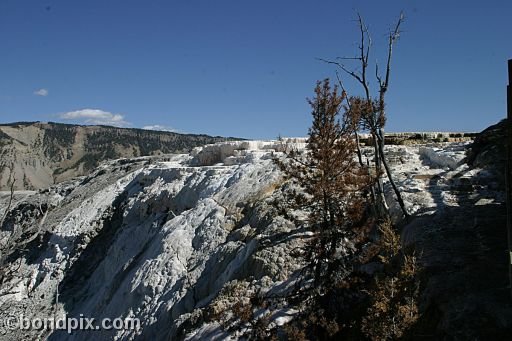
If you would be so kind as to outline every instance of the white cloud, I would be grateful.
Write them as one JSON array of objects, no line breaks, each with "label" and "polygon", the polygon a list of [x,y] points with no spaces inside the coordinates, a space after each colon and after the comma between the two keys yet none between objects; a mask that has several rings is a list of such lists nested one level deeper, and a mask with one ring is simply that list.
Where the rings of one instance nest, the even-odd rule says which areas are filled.
[{"label": "white cloud", "polygon": [[49,92],[48,89],[42,88],[40,89],[39,89],[33,92],[34,95],[41,96],[45,97],[48,96]]},{"label": "white cloud", "polygon": [[129,122],[125,121],[124,116],[125,115],[117,114],[97,109],[83,109],[81,110],[73,111],[60,114],[60,118],[66,120],[72,120],[79,121],[86,124],[99,125],[109,125],[114,126],[123,127],[131,125]]},{"label": "white cloud", "polygon": [[174,132],[178,132],[178,130],[168,126],[161,125],[155,124],[157,125],[150,125],[142,127],[142,129],[149,130],[161,131]]}]

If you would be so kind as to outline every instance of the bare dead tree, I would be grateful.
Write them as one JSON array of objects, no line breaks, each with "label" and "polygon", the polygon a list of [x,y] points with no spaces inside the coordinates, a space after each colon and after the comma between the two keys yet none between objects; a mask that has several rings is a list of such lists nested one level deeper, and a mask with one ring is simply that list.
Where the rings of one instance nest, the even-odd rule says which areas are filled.
[{"label": "bare dead tree", "polygon": [[[388,36],[388,51],[385,76],[384,80],[379,76],[378,67],[378,63],[376,63],[376,75],[379,85],[379,116],[385,118],[385,95],[388,89],[390,76],[392,55],[394,43],[400,38],[400,27],[404,19],[404,15],[402,11],[393,31]],[[384,138],[383,127],[379,126],[376,135],[378,141],[381,158],[383,164],[389,181],[394,191],[401,209],[406,217],[409,215],[406,209],[402,196],[393,179],[392,173],[386,159],[384,152],[385,141]]]},{"label": "bare dead tree", "polygon": [[[404,16],[401,12],[399,18],[388,36],[388,46],[386,67],[386,71],[384,77],[379,74],[378,63],[376,63],[375,75],[379,86],[378,95],[375,99],[372,97],[368,79],[368,72],[370,53],[372,45],[372,40],[368,28],[360,14],[358,14],[358,24],[360,32],[360,43],[358,49],[358,55],[354,57],[339,57],[334,60],[319,59],[322,61],[336,66],[342,71],[354,79],[362,86],[364,93],[363,98],[347,96],[347,106],[349,110],[360,123],[363,128],[369,130],[372,137],[374,152],[374,161],[376,173],[379,179],[376,183],[376,197],[382,210],[387,213],[389,209],[387,206],[384,194],[383,184],[380,175],[385,172],[396,196],[405,217],[409,216],[400,192],[394,181],[391,170],[385,156],[385,142],[383,130],[386,122],[385,101],[385,96],[388,90],[391,70],[391,65],[394,45],[400,36],[400,27],[404,20]],[[346,67],[344,63],[345,60],[354,60],[358,62],[360,67],[360,71]],[[355,133],[357,142],[359,139],[357,131]],[[341,79],[338,74],[338,80],[341,85]],[[356,104],[359,112],[356,112]]]}]

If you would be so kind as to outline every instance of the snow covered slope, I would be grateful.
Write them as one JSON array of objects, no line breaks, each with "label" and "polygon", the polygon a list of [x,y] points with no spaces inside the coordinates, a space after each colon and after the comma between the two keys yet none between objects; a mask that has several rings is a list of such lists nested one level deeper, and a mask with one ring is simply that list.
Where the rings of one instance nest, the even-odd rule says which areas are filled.
[{"label": "snow covered slope", "polygon": [[[95,333],[95,337],[106,339],[113,337],[131,338],[139,334],[160,339],[174,336],[178,326],[173,321],[210,301],[227,282],[249,273],[256,279],[269,275],[276,279],[285,279],[294,268],[285,246],[271,255],[277,259],[259,258],[257,249],[261,238],[265,238],[267,232],[257,233],[258,228],[272,231],[272,221],[259,222],[266,214],[251,212],[253,204],[269,196],[279,184],[280,176],[271,160],[273,144],[239,142],[196,149],[192,155],[173,155],[163,162],[152,159],[120,160],[106,163],[89,177],[51,188],[47,193],[35,194],[19,204],[13,212],[20,212],[42,203],[51,208],[43,226],[44,237],[30,245],[29,252],[22,255],[19,273],[11,283],[9,293],[0,298],[12,311],[21,312],[28,317],[54,316],[65,312],[70,316],[84,316],[97,318],[136,317],[143,321],[139,331],[108,331]],[[27,217],[14,218],[14,214],[7,219],[8,225]],[[66,333],[55,333],[50,339],[67,338]],[[87,333],[76,333],[73,339],[87,339]],[[290,229],[284,222],[275,230]],[[23,331],[39,337],[46,334]]]},{"label": "snow covered slope", "polygon": [[[253,291],[284,290],[301,266],[291,252],[302,242],[303,231],[276,213],[273,203],[282,199],[281,176],[272,159],[286,147],[282,142],[245,141],[223,143],[196,148],[192,153],[153,158],[123,159],[104,163],[93,174],[21,197],[3,225],[4,234],[16,224],[41,225],[41,235],[16,255],[10,267],[17,268],[15,276],[0,292],[1,314],[24,314],[27,318],[61,316],[103,318],[139,318],[142,326],[137,330],[103,330],[94,332],[94,340],[133,339],[142,336],[146,339],[164,340],[178,338],[200,339],[210,335],[225,336],[215,323],[208,322],[202,315],[205,307],[220,310],[229,308],[233,300]],[[456,176],[464,186],[464,177],[475,177],[479,170],[471,170],[461,161],[465,145],[444,145],[439,149],[423,146],[417,147],[389,146],[387,152],[411,214],[430,214],[446,205],[458,205],[450,191],[443,187],[443,182]],[[39,330],[7,330],[2,339],[38,338],[85,340],[91,337],[90,331],[68,333]],[[287,141],[297,148],[304,148],[304,139]],[[397,211],[390,190],[387,196],[393,209]],[[283,323],[277,315],[274,323]],[[42,222],[44,210],[49,210]],[[231,288],[242,287],[242,292]]]}]

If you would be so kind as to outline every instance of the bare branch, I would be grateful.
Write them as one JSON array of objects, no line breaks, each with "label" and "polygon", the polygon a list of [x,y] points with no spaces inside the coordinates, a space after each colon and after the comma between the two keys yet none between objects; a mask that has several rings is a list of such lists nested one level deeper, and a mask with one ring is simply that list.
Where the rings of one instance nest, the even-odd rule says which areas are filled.
[{"label": "bare branch", "polygon": [[360,83],[364,86],[364,84],[363,80],[360,75],[356,74],[355,72],[348,69],[342,64],[338,62],[333,61],[320,58],[316,58],[319,60],[329,64],[333,64],[337,66],[342,70],[353,77],[354,78]]},{"label": "bare branch", "polygon": [[401,12],[398,20],[393,31],[389,34],[388,49],[388,54],[385,80],[383,86],[381,86],[381,91],[386,92],[389,84],[389,80],[391,67],[391,62],[394,42],[399,38],[400,34],[400,27],[402,23],[404,20],[404,16],[403,12]]},{"label": "bare branch", "polygon": [[364,22],[361,15],[357,12],[361,38],[361,42],[359,47],[360,51],[360,57],[362,70],[361,73],[361,82],[360,82],[363,86],[367,100],[371,99],[370,98],[370,92],[366,76],[366,71],[368,66],[368,62],[369,54],[371,46],[371,39],[368,28]]},{"label": "bare branch", "polygon": [[361,60],[361,57],[336,57],[336,60]]},{"label": "bare branch", "polygon": [[379,72],[378,62],[376,62],[376,64],[375,75],[378,81],[380,89],[381,87],[382,89],[383,85],[382,78],[380,77]]}]

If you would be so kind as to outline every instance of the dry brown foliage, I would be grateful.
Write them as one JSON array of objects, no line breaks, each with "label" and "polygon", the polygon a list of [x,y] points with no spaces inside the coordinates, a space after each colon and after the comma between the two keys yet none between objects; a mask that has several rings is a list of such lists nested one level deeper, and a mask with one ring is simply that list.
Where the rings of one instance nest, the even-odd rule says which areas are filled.
[{"label": "dry brown foliage", "polygon": [[309,213],[308,227],[315,234],[308,246],[308,260],[312,269],[317,287],[334,272],[334,260],[343,238],[355,239],[358,229],[365,226],[362,222],[367,204],[365,194],[372,181],[368,176],[368,170],[360,167],[356,160],[356,143],[353,136],[353,122],[345,113],[341,113],[344,93],[340,95],[336,86],[331,89],[330,82],[326,79],[315,86],[315,97],[308,100],[312,110],[313,121],[309,133],[307,151],[303,153],[292,150],[288,153],[286,161],[277,161],[281,169],[289,180],[302,188],[303,193],[295,195],[292,201],[295,207],[305,209]]},{"label": "dry brown foliage", "polygon": [[[379,258],[387,267],[387,271],[376,278],[375,287],[369,292],[372,302],[367,311],[367,315],[362,320],[361,329],[366,336],[373,340],[385,340],[401,338],[415,324],[419,317],[417,301],[419,293],[419,268],[416,256],[403,253],[400,243],[400,238],[388,221],[379,227],[381,234],[380,244],[381,252]],[[398,258],[398,266],[394,265],[392,260]]]}]

